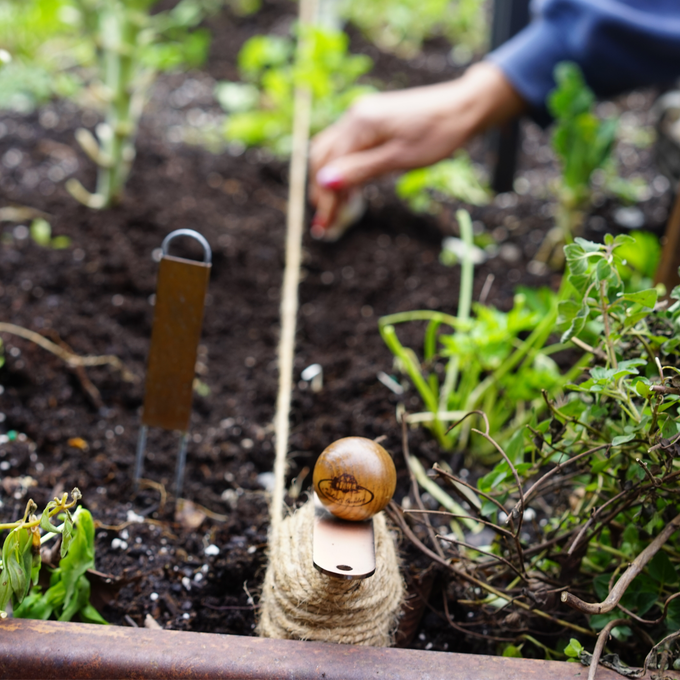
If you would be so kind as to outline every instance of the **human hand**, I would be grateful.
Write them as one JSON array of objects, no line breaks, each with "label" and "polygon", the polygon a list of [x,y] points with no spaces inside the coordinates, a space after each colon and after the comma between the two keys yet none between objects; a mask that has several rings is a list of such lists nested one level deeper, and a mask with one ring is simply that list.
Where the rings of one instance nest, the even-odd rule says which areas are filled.
[{"label": "human hand", "polygon": [[373,95],[360,99],[340,120],[313,138],[310,156],[310,199],[317,209],[312,226],[312,235],[322,238],[351,192],[365,181],[393,171],[406,170],[430,165],[449,156],[478,132],[521,113],[525,104],[496,65],[485,61],[473,66],[460,79],[441,84]]}]

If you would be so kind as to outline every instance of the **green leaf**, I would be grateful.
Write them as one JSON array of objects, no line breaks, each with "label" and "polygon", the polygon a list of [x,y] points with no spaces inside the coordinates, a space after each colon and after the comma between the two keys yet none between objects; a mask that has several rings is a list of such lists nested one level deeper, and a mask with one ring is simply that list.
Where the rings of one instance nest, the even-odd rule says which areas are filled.
[{"label": "green leaf", "polygon": [[73,538],[73,520],[70,512],[66,509],[64,520],[62,534],[62,541],[60,549],[60,555],[62,559],[67,555]]},{"label": "green leaf", "polygon": [[680,598],[677,598],[669,603],[667,613],[667,617],[665,621],[666,626],[670,633],[680,630]]},{"label": "green leaf", "polygon": [[648,572],[651,577],[662,584],[675,585],[678,581],[678,574],[673,564],[667,554],[663,551],[658,551],[649,563],[647,567]]},{"label": "green leaf", "polygon": [[83,623],[87,623],[103,625],[109,625],[108,623],[94,607],[89,602],[77,613]]},{"label": "green leaf", "polygon": [[656,303],[658,296],[658,291],[655,289],[648,289],[643,291],[632,293],[627,293],[621,297],[625,300],[636,303],[649,308],[653,308]]},{"label": "green leaf", "polygon": [[482,499],[482,504],[480,510],[481,515],[494,521],[495,521],[498,510],[498,506],[489,500],[487,499]]},{"label": "green leaf", "polygon": [[45,508],[40,518],[40,528],[47,533],[62,533],[63,529],[51,523],[50,518],[50,513],[58,504],[54,501],[50,501]]},{"label": "green leaf", "polygon": [[571,638],[568,645],[563,650],[565,655],[572,658],[578,658],[580,654],[584,649],[580,642],[577,639]]},{"label": "green leaf", "polygon": [[606,260],[602,259],[598,263],[596,267],[595,275],[597,281],[607,281],[611,277],[612,273],[612,269],[610,265]]},{"label": "green leaf", "polygon": [[43,247],[49,247],[51,242],[51,237],[52,231],[50,223],[40,217],[32,221],[30,227],[30,233],[31,237],[35,243]]},{"label": "green leaf", "polygon": [[504,648],[502,655],[503,657],[518,658],[523,658],[520,647],[510,644]]},{"label": "green leaf", "polygon": [[680,284],[679,286],[675,286],[671,292],[670,297],[677,300],[680,300]]},{"label": "green leaf", "polygon": [[508,443],[505,449],[508,458],[516,465],[522,463],[524,454],[524,433],[523,429],[518,429],[514,434]]},{"label": "green leaf", "polygon": [[577,237],[573,240],[581,247],[585,253],[589,254],[594,253],[598,253],[602,250],[602,246],[597,243],[589,241],[581,237]]},{"label": "green leaf", "polygon": [[45,594],[41,594],[41,589],[35,586],[21,604],[16,606],[13,611],[13,617],[20,618],[48,620],[54,610]]},{"label": "green leaf", "polygon": [[621,603],[628,609],[635,609],[638,615],[642,616],[652,608],[656,602],[659,596],[659,586],[654,581],[644,574],[640,574],[632,582],[621,599]]},{"label": "green leaf", "polygon": [[224,110],[230,113],[239,112],[246,112],[255,108],[259,101],[260,97],[260,93],[257,87],[252,84],[229,82],[225,81],[217,84],[215,88],[215,95],[218,102]]},{"label": "green leaf", "polygon": [[7,537],[3,546],[3,574],[6,573],[8,578],[11,592],[19,603],[25,596],[30,582],[30,569],[25,569],[24,553],[26,549],[30,549],[30,542],[29,531],[21,526],[12,530]]},{"label": "green leaf", "polygon": [[598,574],[593,580],[593,588],[597,597],[599,601],[605,600],[609,593],[609,582],[611,579],[611,574]]},{"label": "green leaf", "polygon": [[636,438],[636,434],[632,434],[622,435],[614,437],[612,440],[612,446],[619,446],[632,440]]},{"label": "green leaf", "polygon": [[3,568],[0,572],[0,611],[5,611],[7,605],[11,597],[13,591],[11,586],[7,569]]},{"label": "green leaf", "polygon": [[[89,569],[94,567],[94,524],[90,513],[81,507],[78,511],[75,528],[72,533],[73,538],[67,555],[60,560],[61,577],[65,588],[65,599],[64,606],[69,609],[78,580]],[[66,535],[66,526],[64,533]]]}]

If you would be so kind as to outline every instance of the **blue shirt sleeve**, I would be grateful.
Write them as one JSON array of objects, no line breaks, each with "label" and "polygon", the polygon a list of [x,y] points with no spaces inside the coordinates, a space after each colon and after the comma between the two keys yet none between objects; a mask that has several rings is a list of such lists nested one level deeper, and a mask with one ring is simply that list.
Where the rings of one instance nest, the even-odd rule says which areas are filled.
[{"label": "blue shirt sleeve", "polygon": [[680,76],[680,0],[532,0],[533,21],[526,28],[487,56],[488,60],[498,65],[521,96],[528,101],[539,121],[547,122],[546,97],[555,86],[553,75],[556,64],[565,60],[576,62],[581,68],[587,83],[599,97],[609,97],[637,87],[673,84]]}]

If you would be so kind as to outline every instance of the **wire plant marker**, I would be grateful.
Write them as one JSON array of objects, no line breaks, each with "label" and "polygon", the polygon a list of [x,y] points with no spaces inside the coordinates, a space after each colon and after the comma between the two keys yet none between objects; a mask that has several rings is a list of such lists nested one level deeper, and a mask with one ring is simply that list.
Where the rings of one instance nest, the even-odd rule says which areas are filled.
[{"label": "wire plant marker", "polygon": [[[168,234],[162,242],[162,254],[159,267],[151,342],[148,360],[144,402],[135,465],[134,484],[137,491],[142,474],[148,428],[153,427],[179,431],[181,435],[175,474],[175,496],[179,497],[183,484],[191,412],[195,366],[203,319],[206,294],[211,267],[212,252],[207,240],[199,233],[190,229],[179,229]],[[179,236],[190,236],[204,248],[203,262],[168,255],[169,244]]]}]

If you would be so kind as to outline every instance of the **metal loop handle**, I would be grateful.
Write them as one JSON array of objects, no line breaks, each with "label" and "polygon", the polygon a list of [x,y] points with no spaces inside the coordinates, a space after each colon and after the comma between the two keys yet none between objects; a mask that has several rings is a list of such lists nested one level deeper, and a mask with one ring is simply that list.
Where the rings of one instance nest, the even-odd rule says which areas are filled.
[{"label": "metal loop handle", "polygon": [[178,236],[188,236],[193,238],[200,243],[204,250],[204,258],[203,262],[206,264],[210,264],[212,259],[212,252],[209,244],[205,237],[196,231],[191,229],[178,229],[168,234],[164,239],[161,246],[163,256],[167,255],[170,242]]}]

